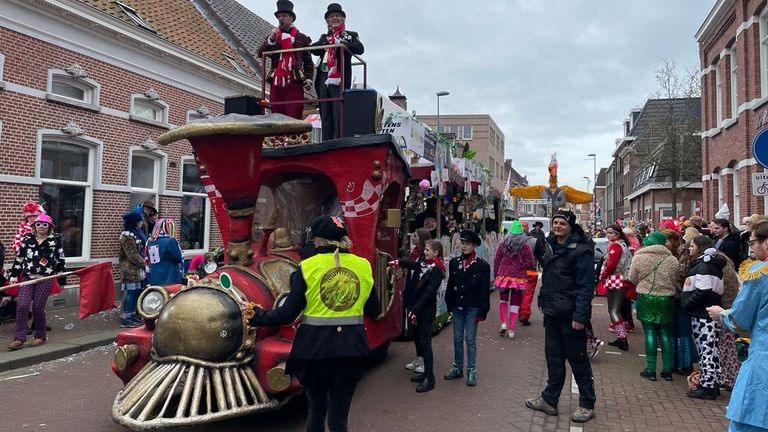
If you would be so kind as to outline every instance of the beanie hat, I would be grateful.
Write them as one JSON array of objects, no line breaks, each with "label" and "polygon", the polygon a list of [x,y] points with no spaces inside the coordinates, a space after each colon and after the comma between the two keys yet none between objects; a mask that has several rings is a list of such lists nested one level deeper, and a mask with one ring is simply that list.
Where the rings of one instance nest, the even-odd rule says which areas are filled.
[{"label": "beanie hat", "polygon": [[348,232],[346,227],[341,217],[323,215],[313,220],[310,226],[311,232],[314,237],[324,238],[330,240],[340,240],[345,236],[347,236]]},{"label": "beanie hat", "polygon": [[517,235],[523,234],[524,233],[524,229],[523,224],[518,220],[516,220],[511,223],[510,230],[510,234]]},{"label": "beanie hat", "polygon": [[658,231],[654,231],[647,236],[643,241],[643,246],[661,245],[665,245],[667,240],[666,236],[662,233]]},{"label": "beanie hat", "polygon": [[143,220],[143,213],[140,207],[136,207],[128,212],[122,215],[126,229],[135,227],[139,222]]},{"label": "beanie hat", "polygon": [[568,224],[573,228],[576,226],[576,217],[574,213],[568,210],[559,210],[553,215],[552,219],[560,218],[565,219]]}]

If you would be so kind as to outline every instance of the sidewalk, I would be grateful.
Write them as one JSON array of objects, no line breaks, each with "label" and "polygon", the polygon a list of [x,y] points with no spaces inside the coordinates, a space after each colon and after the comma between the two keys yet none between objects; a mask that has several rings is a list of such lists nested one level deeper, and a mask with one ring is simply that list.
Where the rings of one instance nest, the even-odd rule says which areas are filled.
[{"label": "sidewalk", "polygon": [[[48,309],[46,313],[47,323],[52,329],[47,335],[47,343],[38,347],[26,346],[22,349],[15,351],[8,351],[6,347],[13,339],[15,328],[15,321],[0,322],[0,372],[27,366],[60,358],[95,347],[113,343],[119,329],[120,312],[117,308],[103,312],[87,318],[82,321],[78,320],[78,306],[60,309]],[[32,341],[34,335],[27,335],[27,343]]]}]

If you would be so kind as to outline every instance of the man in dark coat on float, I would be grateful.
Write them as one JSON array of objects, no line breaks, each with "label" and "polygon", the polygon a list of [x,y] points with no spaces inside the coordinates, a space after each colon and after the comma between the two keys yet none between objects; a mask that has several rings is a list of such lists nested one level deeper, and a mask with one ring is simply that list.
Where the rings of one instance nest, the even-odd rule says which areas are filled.
[{"label": "man in dark coat on float", "polygon": [[[357,32],[346,30],[345,26],[346,14],[339,3],[330,3],[327,8],[325,18],[328,28],[328,32],[322,35],[312,46],[343,45],[349,50],[340,49],[329,49],[313,51],[314,55],[320,56],[315,82],[318,98],[335,98],[343,95],[341,84],[341,65],[343,53],[343,65],[344,89],[351,88],[352,68],[352,54],[363,55],[364,47],[360,40]],[[341,108],[339,102],[320,102],[319,105],[322,124],[322,137],[323,141],[341,137],[343,131],[338,130]]]}]

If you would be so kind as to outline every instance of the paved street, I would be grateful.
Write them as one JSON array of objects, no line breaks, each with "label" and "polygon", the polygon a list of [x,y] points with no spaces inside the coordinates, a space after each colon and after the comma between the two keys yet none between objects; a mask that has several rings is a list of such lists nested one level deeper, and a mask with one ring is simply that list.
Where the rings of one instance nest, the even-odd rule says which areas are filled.
[{"label": "paved street", "polygon": [[[568,414],[577,404],[578,396],[573,397],[569,381],[564,388],[559,417],[547,417],[524,408],[524,400],[537,394],[546,382],[546,370],[543,358],[541,317],[535,315],[532,327],[518,327],[518,338],[513,340],[501,339],[497,336],[498,316],[493,312],[488,322],[482,323],[479,338],[478,386],[470,389],[461,381],[446,382],[439,377],[435,391],[421,395],[415,393],[409,379],[412,373],[403,369],[414,353],[411,342],[394,342],[386,360],[368,373],[358,389],[350,418],[350,429],[354,431],[633,431],[723,431],[728,427],[724,415],[727,400],[709,401],[693,400],[685,397],[686,386],[683,377],[675,376],[675,382],[650,382],[637,376],[643,365],[641,332],[630,335],[630,352],[621,353],[612,349],[602,354],[593,364],[597,394],[596,419],[584,425],[571,424]],[[0,429],[14,432],[29,431],[122,431],[127,430],[109,420],[109,413],[113,398],[121,383],[108,369],[114,347],[104,346],[60,360],[0,373],[0,404],[6,412]],[[196,431],[303,431],[306,406],[304,400],[299,397],[282,411],[185,430]],[[437,374],[441,375],[450,364],[452,356],[452,335],[450,327],[434,338]],[[607,321],[604,298],[596,298],[594,304],[595,327],[607,338]]]}]

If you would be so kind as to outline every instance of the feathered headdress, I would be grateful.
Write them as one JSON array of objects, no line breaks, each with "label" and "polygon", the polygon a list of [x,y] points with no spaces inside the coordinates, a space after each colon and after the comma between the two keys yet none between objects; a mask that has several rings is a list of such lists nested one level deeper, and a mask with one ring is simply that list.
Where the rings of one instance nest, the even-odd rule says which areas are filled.
[{"label": "feathered headdress", "polygon": [[41,214],[45,214],[46,213],[41,204],[36,201],[30,200],[23,205],[23,211],[22,216],[26,218],[26,217],[31,216],[37,216]]}]

